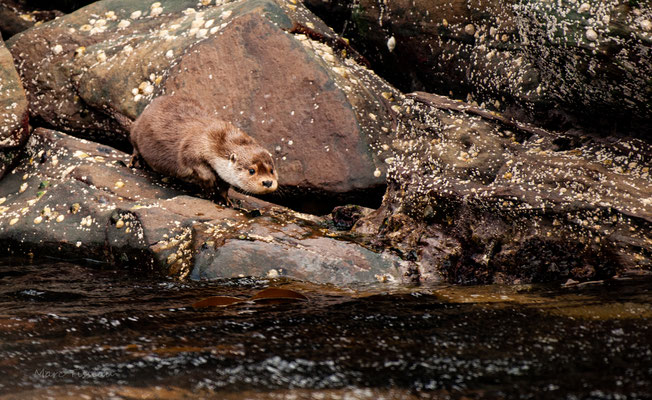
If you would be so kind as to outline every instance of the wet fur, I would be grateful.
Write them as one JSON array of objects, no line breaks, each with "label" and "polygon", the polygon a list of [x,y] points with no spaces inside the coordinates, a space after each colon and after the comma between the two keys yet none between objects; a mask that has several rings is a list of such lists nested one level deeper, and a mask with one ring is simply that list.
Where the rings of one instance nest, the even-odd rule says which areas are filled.
[{"label": "wet fur", "polygon": [[[132,125],[130,139],[134,149],[132,164],[141,157],[154,171],[200,185],[204,191],[217,195],[229,205],[227,193],[231,184],[245,191],[258,194],[271,192],[277,188],[277,176],[271,155],[252,138],[229,122],[218,120],[212,111],[205,108],[198,100],[186,96],[174,95],[155,98]],[[248,169],[255,169],[255,175],[249,176]],[[271,187],[263,186],[262,182],[273,183]]]}]

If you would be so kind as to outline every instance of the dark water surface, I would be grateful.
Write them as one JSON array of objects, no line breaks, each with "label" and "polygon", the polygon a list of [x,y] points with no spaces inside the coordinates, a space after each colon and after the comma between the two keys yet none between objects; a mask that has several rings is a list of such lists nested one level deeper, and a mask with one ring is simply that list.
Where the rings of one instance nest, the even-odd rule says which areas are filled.
[{"label": "dark water surface", "polygon": [[[207,282],[180,282],[135,276],[131,273],[65,263],[38,264],[0,260],[0,392],[3,398],[177,398],[272,399],[499,399],[652,399],[652,277],[636,276],[571,287],[549,286],[402,287],[383,284],[345,289],[290,281],[246,278]],[[247,298],[269,286],[288,288],[306,295],[309,301],[281,304],[242,303],[224,308],[194,309],[190,306],[199,300],[217,295]]]}]

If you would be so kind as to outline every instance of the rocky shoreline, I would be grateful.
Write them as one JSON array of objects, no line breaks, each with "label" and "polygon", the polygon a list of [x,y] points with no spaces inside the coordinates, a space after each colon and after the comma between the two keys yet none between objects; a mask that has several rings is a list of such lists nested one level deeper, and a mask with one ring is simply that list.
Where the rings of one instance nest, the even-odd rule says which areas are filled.
[{"label": "rocky shoreline", "polygon": [[[0,245],[8,254],[98,259],[121,268],[179,278],[210,279],[243,276],[284,276],[320,283],[347,284],[373,282],[515,283],[602,279],[625,273],[652,270],[652,147],[646,134],[622,132],[607,136],[572,129],[557,133],[477,106],[427,92],[403,94],[369,69],[362,56],[302,4],[291,0],[189,1],[134,2],[103,0],[16,34],[0,50],[1,89],[0,232]],[[128,134],[115,118],[117,113],[134,119],[155,96],[172,93],[194,94],[215,110],[218,117],[233,121],[272,152],[279,172],[280,194],[260,200],[235,193],[237,208],[224,208],[198,196],[195,189],[142,169],[127,168]],[[637,118],[649,121],[649,93],[643,90],[634,99]],[[356,206],[332,207],[349,203],[375,207],[375,211]]]}]

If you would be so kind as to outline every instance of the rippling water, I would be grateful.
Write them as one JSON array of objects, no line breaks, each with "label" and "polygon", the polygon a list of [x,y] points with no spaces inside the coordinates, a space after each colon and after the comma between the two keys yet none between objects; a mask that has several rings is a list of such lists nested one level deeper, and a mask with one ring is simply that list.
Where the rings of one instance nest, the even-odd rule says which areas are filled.
[{"label": "rippling water", "polygon": [[[378,285],[343,289],[294,281],[245,278],[206,282],[180,282],[138,276],[131,272],[59,262],[33,264],[15,260],[0,260],[0,393],[5,398],[157,398],[193,397],[197,398],[252,399],[417,399],[421,398],[462,399],[528,398],[563,399],[652,399],[652,277],[637,276],[568,287],[560,285],[539,286],[409,287]],[[236,296],[245,299],[270,286],[287,288],[305,294],[309,301],[279,304],[242,303],[223,308],[195,309],[190,305],[209,296]]]}]

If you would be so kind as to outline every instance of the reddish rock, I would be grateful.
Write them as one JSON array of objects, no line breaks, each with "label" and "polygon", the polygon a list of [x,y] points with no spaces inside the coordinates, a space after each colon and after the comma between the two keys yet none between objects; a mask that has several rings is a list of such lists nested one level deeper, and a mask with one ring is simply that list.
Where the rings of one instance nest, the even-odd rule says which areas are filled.
[{"label": "reddish rock", "polygon": [[161,11],[152,11],[150,2],[134,2],[125,7],[123,2],[108,0],[96,3],[12,38],[11,48],[27,87],[32,112],[37,120],[74,134],[127,149],[125,128],[112,119],[116,113],[135,119],[153,97],[165,93],[186,92],[211,105],[219,117],[231,120],[261,142],[274,155],[282,187],[275,199],[290,202],[300,199],[314,203],[304,206],[322,212],[330,211],[335,201],[354,200],[377,205],[385,183],[382,145],[387,143],[395,124],[391,100],[397,92],[356,61],[356,54],[327,27],[299,4],[295,5],[279,0],[250,1],[198,7],[195,1],[163,2]]}]

